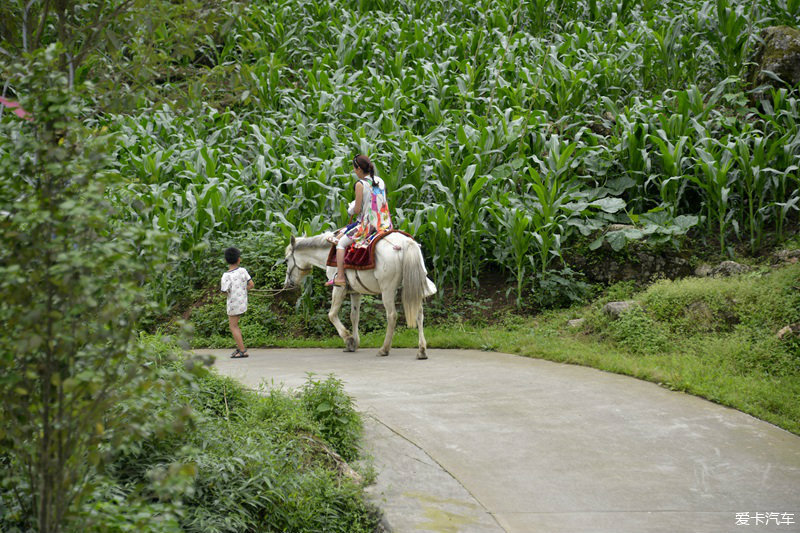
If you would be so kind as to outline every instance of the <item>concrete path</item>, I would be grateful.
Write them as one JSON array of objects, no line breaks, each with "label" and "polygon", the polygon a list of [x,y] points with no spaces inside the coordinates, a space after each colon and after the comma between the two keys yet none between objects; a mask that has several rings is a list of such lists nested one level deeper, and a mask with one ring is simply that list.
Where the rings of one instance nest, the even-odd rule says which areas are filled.
[{"label": "concrete path", "polygon": [[303,383],[309,370],[321,375],[336,373],[367,417],[367,443],[380,475],[372,491],[394,532],[623,533],[674,532],[800,531],[800,438],[742,413],[687,395],[669,391],[650,383],[586,368],[503,354],[474,351],[429,350],[429,361],[415,361],[413,350],[394,350],[389,357],[377,358],[372,348],[350,354],[328,349],[250,350],[250,359],[230,360],[226,349],[197,351],[218,355],[217,369],[253,387],[263,382],[295,387]]}]

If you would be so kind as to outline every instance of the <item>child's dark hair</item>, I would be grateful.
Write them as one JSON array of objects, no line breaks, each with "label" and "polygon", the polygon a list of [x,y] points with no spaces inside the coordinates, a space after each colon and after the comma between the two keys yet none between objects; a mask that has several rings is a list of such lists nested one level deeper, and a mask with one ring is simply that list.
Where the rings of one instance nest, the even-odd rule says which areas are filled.
[{"label": "child's dark hair", "polygon": [[228,264],[235,264],[239,259],[241,255],[240,250],[235,247],[228,247],[224,252],[225,259]]},{"label": "child's dark hair", "polygon": [[373,187],[376,186],[375,177],[375,169],[374,165],[366,155],[358,155],[354,157],[353,162],[354,167],[360,168],[364,172],[370,175]]}]

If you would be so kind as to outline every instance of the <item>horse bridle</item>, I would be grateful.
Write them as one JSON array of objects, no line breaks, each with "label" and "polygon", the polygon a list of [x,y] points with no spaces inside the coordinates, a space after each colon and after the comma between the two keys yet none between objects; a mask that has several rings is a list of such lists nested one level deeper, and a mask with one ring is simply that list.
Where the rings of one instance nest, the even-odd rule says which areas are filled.
[{"label": "horse bridle", "polygon": [[287,275],[287,278],[294,283],[292,279],[292,275],[295,269],[299,271],[304,275],[314,269],[313,267],[304,269],[297,266],[297,261],[295,255],[295,248],[296,247],[292,246],[290,255],[292,259],[292,266]]}]

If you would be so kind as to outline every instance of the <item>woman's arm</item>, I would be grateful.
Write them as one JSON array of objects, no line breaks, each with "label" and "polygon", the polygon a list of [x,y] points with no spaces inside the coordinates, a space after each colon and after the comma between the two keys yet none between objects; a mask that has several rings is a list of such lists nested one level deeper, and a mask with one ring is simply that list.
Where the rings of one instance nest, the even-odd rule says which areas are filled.
[{"label": "woman's arm", "polygon": [[359,215],[362,209],[363,193],[363,185],[360,181],[355,184],[355,198],[354,215]]}]

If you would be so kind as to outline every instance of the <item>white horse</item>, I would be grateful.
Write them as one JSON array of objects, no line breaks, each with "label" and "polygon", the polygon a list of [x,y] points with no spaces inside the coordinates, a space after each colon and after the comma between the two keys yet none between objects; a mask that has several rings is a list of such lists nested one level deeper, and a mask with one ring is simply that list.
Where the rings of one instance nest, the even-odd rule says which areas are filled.
[{"label": "white horse", "polygon": [[[402,301],[408,327],[418,327],[419,343],[417,359],[427,359],[425,338],[423,331],[423,299],[436,293],[436,286],[428,279],[419,245],[411,238],[401,233],[392,233],[375,243],[375,268],[368,270],[346,269],[347,287],[334,287],[328,317],[345,343],[345,351],[355,351],[360,345],[358,329],[361,294],[381,295],[387,317],[387,327],[384,342],[377,355],[384,356],[389,354],[397,318],[395,299],[397,289],[402,285]],[[317,236],[292,238],[285,251],[287,271],[284,287],[288,289],[298,286],[300,281],[316,267],[326,270],[329,278],[333,278],[337,268],[325,266],[332,245],[327,239],[333,235],[329,232]],[[341,322],[338,315],[347,293],[351,298],[351,317],[352,334]]]}]

